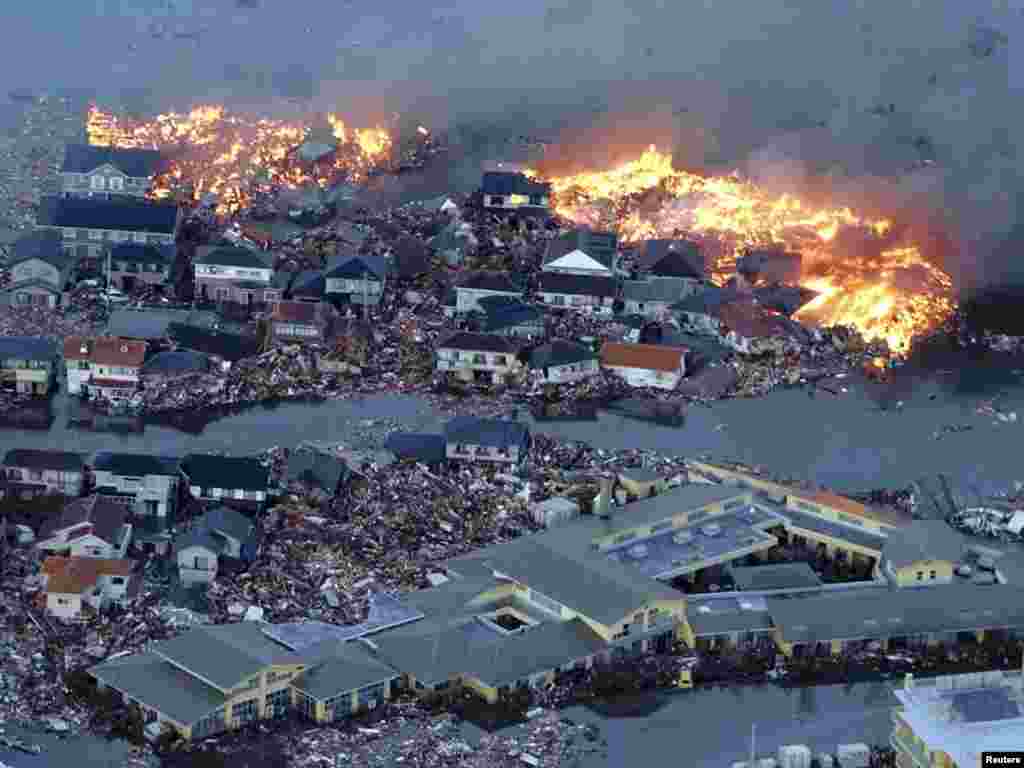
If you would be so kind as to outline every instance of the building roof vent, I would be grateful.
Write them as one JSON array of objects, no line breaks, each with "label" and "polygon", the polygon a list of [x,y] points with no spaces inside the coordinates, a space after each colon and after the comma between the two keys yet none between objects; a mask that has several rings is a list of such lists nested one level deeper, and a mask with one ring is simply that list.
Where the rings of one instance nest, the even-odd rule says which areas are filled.
[{"label": "building roof vent", "polygon": [[702,527],[701,531],[705,536],[712,537],[718,536],[722,531],[721,526],[715,523],[711,523]]},{"label": "building roof vent", "polygon": [[638,543],[629,548],[628,555],[634,559],[642,559],[648,556],[648,549],[646,545],[641,543]]},{"label": "building roof vent", "polygon": [[673,535],[672,540],[674,544],[681,545],[688,544],[693,541],[693,534],[689,531],[679,531]]}]

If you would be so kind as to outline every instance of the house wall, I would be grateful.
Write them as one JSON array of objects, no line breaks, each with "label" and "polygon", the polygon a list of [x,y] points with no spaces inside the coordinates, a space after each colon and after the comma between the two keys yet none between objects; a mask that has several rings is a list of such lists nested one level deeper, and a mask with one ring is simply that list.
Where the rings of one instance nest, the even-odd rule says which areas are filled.
[{"label": "house wall", "polygon": [[673,372],[656,371],[648,369],[619,366],[604,365],[606,369],[623,377],[629,386],[636,387],[647,387],[665,390],[675,390],[684,374],[684,368],[681,363],[679,371]]},{"label": "house wall", "polygon": [[667,311],[670,303],[666,301],[640,301],[628,299],[624,302],[625,306],[625,312],[628,314],[638,314],[647,317],[652,317]]},{"label": "house wall", "polygon": [[792,509],[819,517],[824,519],[858,527],[878,535],[887,536],[889,531],[896,530],[894,526],[887,525],[867,516],[838,510],[826,505],[807,500],[791,495],[787,495],[785,504],[786,508]]},{"label": "house wall", "polygon": [[483,196],[483,207],[510,210],[515,210],[526,207],[535,208],[548,208],[550,199],[546,196],[539,196],[535,197],[536,202],[531,204],[530,196],[524,195],[484,195]]},{"label": "house wall", "polygon": [[127,600],[128,588],[130,582],[131,576],[101,575],[98,579],[97,585],[101,588],[104,603],[111,601],[122,603]]},{"label": "house wall", "polygon": [[474,677],[468,675],[460,677],[460,682],[466,687],[480,695],[483,699],[489,703],[496,703],[498,699],[498,693],[497,688],[493,687]]},{"label": "house wall", "polygon": [[572,294],[540,293],[541,299],[544,304],[557,307],[576,308],[581,309],[585,307],[600,307],[611,308],[614,302],[613,297],[606,297],[584,296]]},{"label": "house wall", "polygon": [[895,570],[895,580],[898,587],[909,587],[927,584],[949,583],[953,581],[954,573],[954,565],[951,561],[933,560],[922,560]]},{"label": "house wall", "polygon": [[323,338],[323,332],[321,324],[292,323],[279,321],[272,321],[272,332],[275,338],[303,340],[319,340]]},{"label": "house wall", "polygon": [[456,309],[458,312],[483,311],[479,304],[479,299],[491,296],[505,296],[513,298],[520,298],[522,294],[519,292],[511,292],[487,290],[461,287],[456,287]]},{"label": "house wall", "polygon": [[122,173],[110,165],[106,165],[87,173],[72,173],[66,172],[61,174],[61,183],[62,193],[77,197],[106,197],[110,195],[142,198],[152,186],[152,177],[132,177]]},{"label": "house wall", "polygon": [[56,288],[52,288],[35,284],[20,283],[10,285],[4,289],[4,300],[7,305],[14,306],[37,306],[54,307],[62,302],[63,294]]},{"label": "house wall", "polygon": [[54,266],[43,260],[32,258],[18,264],[11,270],[11,280],[13,284],[27,280],[41,280],[53,286],[54,290],[59,291],[63,288],[60,271]]},{"label": "house wall", "polygon": [[537,338],[543,336],[545,330],[542,323],[536,323],[532,324],[524,324],[508,326],[504,328],[497,329],[489,332],[494,335],[515,338]]},{"label": "house wall", "polygon": [[157,245],[175,243],[175,233],[170,234],[98,229],[83,229],[49,226],[37,227],[41,230],[51,230],[61,233],[64,250],[72,254],[77,258],[86,258],[99,259],[105,255],[110,245],[117,242],[132,242]]},{"label": "house wall", "polygon": [[[198,546],[194,546],[183,549],[177,553],[177,562],[181,581],[186,585],[209,583],[215,579],[217,572],[217,553]],[[196,568],[196,557],[206,559],[205,568]]]},{"label": "house wall", "polygon": [[474,372],[491,372],[497,380],[503,380],[509,377],[519,375],[522,370],[522,364],[514,354],[466,351],[443,348],[437,351],[436,367],[437,371],[454,371],[466,380],[472,380]]},{"label": "house wall", "polygon": [[16,482],[41,485],[45,486],[47,490],[58,493],[62,493],[67,496],[76,497],[81,495],[83,480],[82,472],[65,472],[54,470],[36,470],[28,468],[21,468],[7,467],[5,470],[9,479]]},{"label": "house wall", "polygon": [[[75,556],[97,558],[120,558],[126,553],[127,547],[122,548],[115,545],[115,542],[107,542],[95,535],[89,535],[74,539],[70,543],[70,555]],[[131,536],[126,536],[122,541],[127,542]]]},{"label": "house wall", "polygon": [[600,375],[600,365],[597,359],[576,363],[550,367],[545,369],[537,369],[533,372],[540,381],[556,384],[572,382]]},{"label": "house wall", "polygon": [[325,293],[334,294],[366,294],[370,296],[377,296],[383,292],[387,280],[367,279],[333,278],[325,278]]},{"label": "house wall", "polygon": [[136,287],[141,284],[152,285],[163,285],[169,280],[169,268],[156,264],[126,264],[118,265],[114,263],[111,267],[109,274],[110,283],[113,287],[129,291],[133,283]]},{"label": "house wall", "polygon": [[452,443],[446,443],[446,457],[453,460],[487,461],[511,465],[519,463],[521,456],[520,448],[516,446],[510,447],[506,455],[501,454],[496,448],[485,447],[467,443],[456,444]]},{"label": "house wall", "polygon": [[82,596],[77,594],[53,593],[47,593],[47,611],[60,618],[70,619],[76,617],[81,613],[82,607]]},{"label": "house wall", "polygon": [[66,383],[68,394],[81,394],[82,388],[82,384],[88,380],[92,375],[90,361],[74,359],[65,361]]},{"label": "house wall", "polygon": [[685,618],[686,602],[685,597],[678,600],[662,600],[652,601],[639,606],[620,620],[608,627],[612,640],[630,636],[622,634],[628,625],[631,634],[638,634],[655,627],[658,620],[669,616],[675,624]]},{"label": "house wall", "polygon": [[222,500],[230,500],[249,501],[257,503],[263,503],[266,499],[266,491],[250,491],[239,489],[203,488],[192,484],[189,488],[190,495],[194,498],[213,500],[217,501]]}]

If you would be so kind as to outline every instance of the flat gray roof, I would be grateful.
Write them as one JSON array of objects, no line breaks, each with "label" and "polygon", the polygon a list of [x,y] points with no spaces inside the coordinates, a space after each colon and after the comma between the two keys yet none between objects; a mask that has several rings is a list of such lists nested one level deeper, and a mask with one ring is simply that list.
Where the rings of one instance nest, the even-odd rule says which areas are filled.
[{"label": "flat gray roof", "polygon": [[[712,503],[724,501],[749,494],[750,490],[741,488],[692,484],[648,498],[629,503],[621,507],[612,507],[610,521],[601,520],[607,533],[646,525],[666,519],[678,514],[699,508]],[[581,518],[581,520],[598,520],[599,518]],[[593,535],[602,535],[602,530]]]},{"label": "flat gray roof", "polygon": [[246,678],[273,664],[302,664],[304,659],[272,640],[262,630],[263,622],[244,621],[239,623],[204,627],[193,629],[175,638],[155,645],[152,652],[221,689],[231,689]]},{"label": "flat gray roof", "polygon": [[224,705],[226,698],[221,692],[176,667],[152,653],[137,653],[100,664],[88,671],[101,682],[180,723],[188,725],[205,716]]},{"label": "flat gray roof", "polygon": [[973,585],[944,585],[917,589],[875,589],[800,596],[767,598],[768,611],[787,642],[802,642],[906,636],[980,629],[1024,627],[1024,588],[1006,585],[979,586]]},{"label": "flat gray roof", "polygon": [[322,700],[398,677],[400,673],[378,660],[359,641],[346,642],[329,639],[307,650],[304,654],[315,666],[299,675],[292,683],[295,687],[315,699]]},{"label": "flat gray roof", "polygon": [[369,613],[366,621],[356,625],[337,625],[314,621],[263,625],[262,632],[268,637],[293,651],[305,655],[307,649],[328,640],[340,642],[349,641],[423,618],[424,614],[395,597],[384,593],[371,593],[369,600]]},{"label": "flat gray roof", "polygon": [[853,526],[828,521],[818,517],[786,508],[779,510],[779,514],[785,517],[795,526],[802,529],[845,541],[881,553],[886,542],[886,537],[868,532]]},{"label": "flat gray roof", "polygon": [[[765,548],[776,543],[777,539],[759,528],[775,518],[768,513],[752,508],[716,516],[682,528],[668,529],[651,537],[632,540],[605,553],[608,558],[636,570],[649,578],[668,579],[680,574],[705,568],[705,564],[754,547]],[[673,538],[681,532],[687,532],[693,539],[687,543],[677,544]],[[710,537],[701,530],[706,524],[718,525],[718,533]],[[634,556],[640,552],[634,548],[642,544],[644,555]]]},{"label": "flat gray roof", "polygon": [[745,610],[722,612],[710,612],[704,613],[698,610],[688,610],[687,619],[696,637],[720,635],[738,632],[763,632],[772,630],[772,623],[770,614],[766,611]]},{"label": "flat gray roof", "polygon": [[806,562],[769,564],[747,567],[731,567],[730,572],[737,589],[743,591],[764,591],[797,588],[814,587],[822,585],[822,581]]},{"label": "flat gray roof", "polygon": [[971,548],[971,543],[966,537],[943,520],[916,520],[909,525],[890,533],[885,541],[883,553],[885,557],[896,569],[922,560],[938,560],[959,562]]}]

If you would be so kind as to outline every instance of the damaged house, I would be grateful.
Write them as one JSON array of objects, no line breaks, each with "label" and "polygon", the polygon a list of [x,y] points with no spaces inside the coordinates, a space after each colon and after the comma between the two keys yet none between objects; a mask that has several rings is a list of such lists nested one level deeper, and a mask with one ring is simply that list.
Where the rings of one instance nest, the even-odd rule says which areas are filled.
[{"label": "damaged house", "polygon": [[247,457],[232,457],[201,454],[189,454],[183,461],[182,468],[190,495],[204,502],[227,503],[247,511],[257,512],[261,510],[266,501],[269,488],[269,469],[262,464],[259,459]]},{"label": "damaged house", "polygon": [[548,210],[550,206],[551,189],[549,184],[534,181],[518,171],[502,171],[494,170],[483,173],[481,188],[484,208],[501,211],[526,211],[531,209],[542,212]]},{"label": "damaged house", "polygon": [[733,287],[720,287],[712,285],[699,292],[671,305],[669,309],[678,320],[682,329],[703,335],[718,336],[720,331],[722,307],[735,302],[750,302],[752,297],[738,291]]},{"label": "damaged house", "polygon": [[292,492],[313,493],[328,498],[335,497],[350,475],[349,467],[344,460],[322,452],[302,450],[293,452],[288,458],[284,476],[284,487]]},{"label": "damaged house", "polygon": [[487,297],[500,297],[512,299],[521,299],[523,295],[522,287],[513,282],[509,275],[503,272],[481,270],[469,273],[455,288],[456,294],[456,312],[465,313],[473,311],[485,311],[480,304],[480,300]]},{"label": "damaged house", "polygon": [[108,497],[98,494],[68,502],[58,516],[45,520],[40,529],[36,546],[40,551],[52,555],[95,558],[123,558],[128,551],[132,536],[132,528],[129,512],[125,506]]},{"label": "damaged house", "polygon": [[549,307],[557,309],[568,308],[593,311],[610,314],[618,294],[618,285],[616,280],[611,277],[545,272],[540,275],[538,291],[543,303]]},{"label": "damaged house", "polygon": [[601,277],[614,277],[618,264],[617,250],[619,241],[614,233],[593,231],[587,228],[580,228],[564,234],[550,241],[545,251],[542,261],[542,271],[548,273]]},{"label": "damaged house", "polygon": [[779,248],[764,248],[762,249],[749,249],[737,260],[736,273],[738,280],[748,285],[769,284],[798,284],[802,274],[802,257],[800,253],[786,251]]},{"label": "damaged house", "polygon": [[2,470],[4,475],[6,491],[23,499],[44,494],[61,494],[68,497],[77,497],[82,494],[86,469],[83,456],[78,453],[59,451],[27,449],[11,449],[4,456]]},{"label": "damaged house", "polygon": [[526,459],[530,446],[530,433],[526,426],[512,419],[485,419],[469,416],[458,416],[447,423],[443,430],[446,457],[451,460],[478,462],[489,462],[516,466]]},{"label": "damaged house", "polygon": [[183,479],[180,470],[180,458],[143,454],[100,452],[93,459],[93,477],[97,494],[118,502],[130,510],[132,517],[134,548],[146,554],[166,554],[170,541],[170,529],[177,521]]},{"label": "damaged house", "polygon": [[756,355],[768,353],[781,354],[788,350],[798,348],[802,342],[807,341],[808,334],[799,324],[779,314],[770,312],[754,302],[736,302],[720,307],[720,333],[723,343],[741,354]]},{"label": "damaged house", "polygon": [[80,616],[86,605],[99,613],[114,603],[125,608],[137,597],[141,589],[141,576],[134,572],[134,561],[126,559],[114,559],[52,556],[43,561],[41,570],[46,612],[63,619],[74,619]]},{"label": "damaged house", "polygon": [[626,314],[638,315],[648,318],[655,318],[667,313],[670,307],[688,295],[689,285],[685,278],[667,277],[650,277],[645,280],[631,280],[622,282],[621,296]]},{"label": "damaged house", "polygon": [[600,375],[600,367],[597,355],[587,346],[565,340],[555,339],[532,350],[529,357],[529,364],[531,379],[548,384],[558,384],[575,382]]},{"label": "damaged house", "polygon": [[545,332],[545,322],[544,313],[535,306],[525,303],[520,299],[507,296],[488,296],[479,300],[479,306],[484,314],[481,323],[481,329],[484,333],[531,339],[543,336]]},{"label": "damaged house", "polygon": [[238,511],[219,505],[193,521],[189,530],[175,538],[173,548],[180,578],[183,585],[207,584],[215,579],[221,560],[237,561],[239,565],[251,563],[256,557],[259,549],[256,528],[252,520]]},{"label": "damaged house", "polygon": [[374,255],[352,255],[341,257],[332,261],[325,272],[325,293],[327,297],[347,303],[360,305],[365,304],[375,306],[380,303],[386,286],[389,272],[387,261],[383,257]]},{"label": "damaged house", "polygon": [[170,271],[176,260],[176,246],[172,244],[154,245],[135,243],[119,243],[111,246],[109,260],[109,284],[128,293],[143,285],[165,287],[170,279]]},{"label": "damaged house", "polygon": [[436,353],[436,371],[452,374],[463,381],[501,384],[520,377],[523,365],[517,358],[519,347],[506,336],[465,332],[456,332],[439,342]]},{"label": "damaged house", "polygon": [[629,386],[640,388],[647,387],[666,390],[674,390],[686,374],[689,351],[686,347],[679,347],[643,344],[606,343],[601,350],[601,364],[608,371],[622,377]]},{"label": "damaged house", "polygon": [[59,233],[45,230],[28,233],[18,238],[13,245],[13,252],[7,264],[11,280],[1,291],[6,304],[17,307],[32,306],[55,307],[61,304],[73,272],[75,260],[71,253],[63,248],[63,242]]},{"label": "damaged house", "polygon": [[274,304],[270,317],[270,333],[275,340],[286,341],[302,341],[321,342],[330,335],[332,317],[333,311],[330,304],[322,302],[292,301],[280,301]]},{"label": "damaged house", "polygon": [[698,243],[682,240],[657,239],[644,241],[634,253],[634,266],[639,278],[644,279],[648,277],[670,277],[685,280],[685,295],[689,295],[697,291],[707,279],[707,270],[704,255]]},{"label": "damaged house", "polygon": [[0,387],[20,393],[44,398],[50,394],[56,382],[56,375],[59,359],[57,344],[51,339],[33,336],[0,336]]}]

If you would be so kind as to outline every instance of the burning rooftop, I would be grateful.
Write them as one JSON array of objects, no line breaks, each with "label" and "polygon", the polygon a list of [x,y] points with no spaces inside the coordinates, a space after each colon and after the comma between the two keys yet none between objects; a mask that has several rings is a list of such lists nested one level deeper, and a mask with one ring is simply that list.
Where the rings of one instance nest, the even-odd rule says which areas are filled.
[{"label": "burning rooftop", "polygon": [[[246,207],[253,193],[262,187],[281,186],[295,188],[312,183],[325,187],[338,178],[357,180],[388,159],[392,143],[390,134],[382,128],[351,128],[337,114],[327,114],[324,121],[332,136],[310,136],[312,127],[299,122],[254,117],[231,113],[221,106],[200,106],[187,113],[169,112],[145,121],[123,119],[93,106],[88,113],[87,132],[90,145],[156,149],[167,153],[171,162],[170,170],[157,178],[154,186],[156,197],[169,197],[174,190],[187,189],[196,201],[211,193],[219,197],[218,213],[230,213]],[[311,138],[326,146],[324,139],[333,139],[333,145],[311,157],[298,151]]]},{"label": "burning rooftop", "polygon": [[[819,295],[796,314],[799,320],[823,326],[852,325],[869,341],[885,341],[896,354],[907,353],[913,338],[937,328],[953,310],[951,277],[926,259],[919,246],[896,235],[892,220],[861,217],[848,207],[816,207],[790,195],[774,196],[735,173],[724,176],[702,176],[673,168],[671,156],[651,147],[639,158],[612,169],[545,178],[552,185],[553,209],[564,218],[596,228],[616,230],[622,242],[684,236],[701,242],[717,283],[722,284],[735,273],[738,256],[751,249],[765,248],[801,254],[801,285]],[[841,245],[841,234],[856,233],[857,248]]]}]

